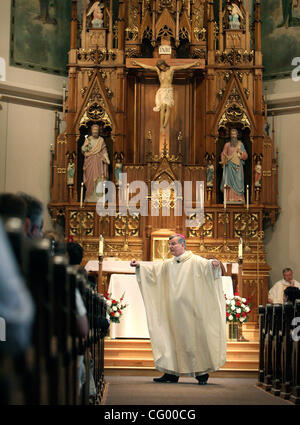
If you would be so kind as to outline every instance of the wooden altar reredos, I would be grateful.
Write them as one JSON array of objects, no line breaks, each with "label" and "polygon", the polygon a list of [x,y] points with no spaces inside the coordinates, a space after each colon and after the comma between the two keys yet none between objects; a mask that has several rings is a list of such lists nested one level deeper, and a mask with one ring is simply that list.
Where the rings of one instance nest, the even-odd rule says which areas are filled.
[{"label": "wooden altar reredos", "polygon": [[[256,0],[250,17],[248,1],[224,1],[218,6],[211,0],[113,0],[105,2],[104,28],[93,28],[86,14],[87,4],[79,23],[76,1],[72,1],[71,44],[69,55],[69,79],[68,96],[64,104],[65,131],[57,135],[51,165],[51,199],[49,207],[54,221],[63,224],[66,238],[71,235],[84,246],[85,260],[97,258],[99,233],[105,236],[105,255],[118,255],[121,259],[137,258],[147,260],[151,259],[154,238],[166,229],[186,234],[188,249],[205,257],[215,257],[226,262],[236,262],[238,242],[241,235],[244,241],[244,259],[239,282],[239,289],[243,296],[251,297],[253,308],[252,320],[256,320],[257,305],[267,301],[269,267],[266,262],[263,238],[264,225],[275,223],[277,212],[277,160],[274,150],[274,140],[265,132],[266,118],[266,106],[263,100],[260,1]],[[205,181],[205,221],[203,227],[186,228],[184,224],[187,217],[164,216],[132,217],[98,217],[94,203],[84,203],[82,209],[79,202],[83,159],[80,148],[92,122],[100,124],[110,157],[110,180],[115,181],[115,165],[121,163],[129,181],[143,180],[150,186],[152,180]],[[237,128],[248,153],[245,169],[245,183],[250,189],[250,205],[248,213],[244,205],[228,205],[225,212],[220,187],[221,176],[220,155],[231,128]],[[200,65],[192,69],[176,72],[173,81],[175,101],[165,139],[161,136],[159,114],[153,111],[155,94],[159,86],[156,74],[133,65],[133,60],[155,64],[159,57],[171,64],[183,64],[199,59]],[[228,5],[236,2],[242,13],[237,30],[230,28]],[[75,159],[75,173],[74,184],[67,184],[67,168],[71,158]],[[206,168],[209,162],[214,166],[214,180],[212,188],[206,185]],[[259,158],[262,166],[261,186],[254,185],[254,170]],[[170,46],[162,50],[160,46]]]}]

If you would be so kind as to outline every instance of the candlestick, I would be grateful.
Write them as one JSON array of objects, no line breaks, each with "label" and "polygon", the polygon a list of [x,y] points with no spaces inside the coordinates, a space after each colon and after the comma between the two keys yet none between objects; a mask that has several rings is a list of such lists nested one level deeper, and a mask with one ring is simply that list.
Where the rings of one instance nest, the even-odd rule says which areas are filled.
[{"label": "candlestick", "polygon": [[103,234],[100,234],[99,241],[99,257],[102,257],[103,256],[104,248],[104,239],[102,235]]},{"label": "candlestick", "polygon": [[224,209],[226,209],[227,203],[226,187],[226,185],[224,185],[224,186]]},{"label": "candlestick", "polygon": [[249,210],[249,185],[247,185],[246,195],[246,199],[248,200],[246,200],[247,204],[247,210]]},{"label": "candlestick", "polygon": [[82,208],[83,204],[83,182],[81,182],[81,186],[80,199],[80,208]]}]

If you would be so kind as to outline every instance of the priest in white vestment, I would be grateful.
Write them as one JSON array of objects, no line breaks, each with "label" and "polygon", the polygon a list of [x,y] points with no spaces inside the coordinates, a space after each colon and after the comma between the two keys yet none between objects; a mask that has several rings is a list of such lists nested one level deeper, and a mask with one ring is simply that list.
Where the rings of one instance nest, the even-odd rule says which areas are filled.
[{"label": "priest in white vestment", "polygon": [[284,268],[282,274],[283,272],[283,279],[275,283],[269,291],[268,298],[268,302],[273,304],[277,303],[282,304],[284,300],[283,301],[283,297],[284,291],[287,287],[292,286],[300,288],[300,283],[297,281],[293,279],[293,272],[291,268]]},{"label": "priest in white vestment", "polygon": [[144,301],[154,360],[156,368],[165,374],[160,378],[154,378],[154,382],[178,382],[179,377],[184,375],[196,377],[199,384],[206,384],[209,377],[208,373],[219,369],[226,362],[226,312],[225,299],[222,286],[220,261],[214,260],[208,260],[185,250],[185,238],[178,233],[169,238],[170,252],[174,257],[163,262],[139,262],[132,260],[131,265],[136,268],[136,275]]}]

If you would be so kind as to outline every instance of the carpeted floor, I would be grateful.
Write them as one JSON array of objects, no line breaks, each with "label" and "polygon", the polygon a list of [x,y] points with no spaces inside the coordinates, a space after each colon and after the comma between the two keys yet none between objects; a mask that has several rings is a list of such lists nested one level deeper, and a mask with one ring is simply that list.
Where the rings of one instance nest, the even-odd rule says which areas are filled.
[{"label": "carpeted floor", "polygon": [[152,377],[144,376],[106,376],[106,380],[108,384],[104,404],[107,405],[206,405],[237,405],[241,404],[246,405],[291,405],[292,403],[275,396],[255,386],[256,379],[234,378],[210,378],[206,386],[201,386],[192,378],[181,378],[178,384],[158,384],[153,382]]}]

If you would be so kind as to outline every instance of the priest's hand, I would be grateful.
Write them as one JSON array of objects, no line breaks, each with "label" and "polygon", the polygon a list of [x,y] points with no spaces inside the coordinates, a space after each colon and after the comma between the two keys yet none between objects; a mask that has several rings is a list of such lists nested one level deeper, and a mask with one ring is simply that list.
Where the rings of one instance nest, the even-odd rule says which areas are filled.
[{"label": "priest's hand", "polygon": [[212,263],[213,268],[216,268],[220,266],[220,262],[217,260],[213,260]]},{"label": "priest's hand", "polygon": [[132,259],[130,263],[130,266],[133,267],[138,267],[136,268],[140,267],[140,263],[135,259]]}]

